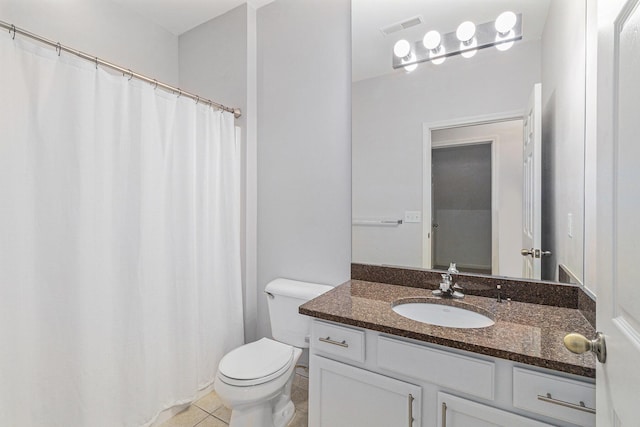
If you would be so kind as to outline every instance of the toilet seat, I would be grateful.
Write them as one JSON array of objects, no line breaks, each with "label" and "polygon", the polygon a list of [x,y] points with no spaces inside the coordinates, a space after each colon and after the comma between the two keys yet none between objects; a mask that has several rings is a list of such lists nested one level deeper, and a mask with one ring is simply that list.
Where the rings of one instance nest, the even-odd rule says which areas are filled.
[{"label": "toilet seat", "polygon": [[294,347],[267,338],[263,338],[257,341],[238,347],[223,357],[219,365],[218,375],[221,381],[230,385],[241,386],[251,386],[266,383],[280,376],[290,368],[294,357]]}]

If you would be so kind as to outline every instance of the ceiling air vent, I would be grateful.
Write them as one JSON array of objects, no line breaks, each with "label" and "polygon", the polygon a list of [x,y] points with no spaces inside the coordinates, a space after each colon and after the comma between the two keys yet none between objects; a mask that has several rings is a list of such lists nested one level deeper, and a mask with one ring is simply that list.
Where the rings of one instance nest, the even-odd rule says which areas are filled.
[{"label": "ceiling air vent", "polygon": [[417,16],[410,18],[401,22],[395,23],[388,26],[380,29],[380,30],[385,36],[399,31],[404,30],[417,25],[422,24],[423,20],[422,16]]}]

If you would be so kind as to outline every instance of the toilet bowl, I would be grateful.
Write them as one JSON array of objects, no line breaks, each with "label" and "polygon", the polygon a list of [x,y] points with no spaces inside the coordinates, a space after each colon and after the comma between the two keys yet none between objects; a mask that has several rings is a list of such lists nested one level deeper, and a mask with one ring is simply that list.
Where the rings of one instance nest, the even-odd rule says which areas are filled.
[{"label": "toilet bowl", "polygon": [[291,390],[296,364],[302,353],[302,348],[307,347],[310,324],[310,319],[297,313],[299,305],[331,289],[329,286],[283,279],[276,279],[268,284],[265,290],[268,300],[270,319],[274,339],[265,338],[236,348],[223,357],[219,365],[214,387],[222,402],[232,410],[230,427],[285,427],[294,416],[295,409],[291,399]]},{"label": "toilet bowl", "polygon": [[291,387],[295,371],[295,365],[302,352],[301,349],[266,338],[240,347],[228,354],[221,360],[214,386],[223,403],[233,410],[230,425],[235,426],[266,426],[283,427],[290,421],[294,414],[294,406],[291,400]]}]

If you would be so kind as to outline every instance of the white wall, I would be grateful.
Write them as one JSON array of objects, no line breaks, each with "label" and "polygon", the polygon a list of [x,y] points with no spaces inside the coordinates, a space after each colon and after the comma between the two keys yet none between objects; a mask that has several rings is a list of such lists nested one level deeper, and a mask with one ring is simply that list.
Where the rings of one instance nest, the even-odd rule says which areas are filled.
[{"label": "white wall", "polygon": [[257,15],[258,71],[258,336],[270,335],[267,307],[262,292],[266,283],[278,276],[333,285],[341,284],[350,278],[350,208],[351,204],[350,177],[351,156],[350,95],[351,56],[350,45],[350,2],[346,0],[279,0],[259,9]]},{"label": "white wall", "polygon": [[0,19],[6,22],[57,42],[119,65],[169,84],[174,85],[178,84],[178,38],[166,30],[120,6],[107,0],[66,0],[54,1],[32,0],[0,0]]},{"label": "white wall", "polygon": [[[249,195],[247,178],[250,174],[247,165],[247,146],[248,123],[251,119],[255,120],[255,109],[248,109],[248,94],[249,64],[252,56],[256,55],[255,48],[251,51],[249,44],[250,25],[255,32],[255,20],[249,19],[256,13],[250,5],[244,4],[179,36],[179,60],[180,87],[208,98],[227,106],[240,108],[243,114],[236,122],[236,126],[241,128],[241,147],[243,151],[242,174],[243,179],[241,187],[244,193],[242,210],[243,258],[243,298],[245,329],[245,340],[248,342],[256,339],[257,293],[255,282],[255,229],[248,228],[248,212],[255,208],[255,191]],[[252,165],[251,175],[256,166]],[[255,124],[251,131],[255,132]]]},{"label": "white wall", "polygon": [[[543,224],[542,249],[552,251],[552,257],[543,261],[543,278],[558,280],[558,264],[563,264],[581,280],[583,276],[584,214],[585,82],[585,2],[580,0],[569,1],[552,1],[542,39],[542,113],[543,173]],[[573,215],[573,238],[568,235],[568,213]]]},{"label": "white wall", "polygon": [[[246,105],[247,89],[246,83],[247,77],[247,5],[244,4],[193,29],[179,36],[179,71],[181,88],[191,91],[225,105],[244,109]],[[243,122],[243,116],[236,124]]]},{"label": "white wall", "polygon": [[522,120],[514,120],[480,125],[443,129],[432,132],[432,147],[455,141],[490,139],[495,139],[495,168],[496,192],[493,196],[496,210],[497,222],[498,269],[492,274],[515,277],[520,277],[522,272],[522,258],[520,254],[522,238],[522,190],[523,186],[522,155]]},{"label": "white wall", "polygon": [[[403,218],[405,211],[422,211],[422,191],[423,123],[438,123],[457,119],[509,112],[522,113],[534,84],[540,81],[540,42],[515,43],[511,51],[499,52],[494,49],[484,49],[469,60],[454,56],[441,65],[423,64],[410,75],[402,72],[353,83],[353,218],[392,217]],[[359,247],[377,245],[384,254],[371,262],[420,267],[422,263],[422,224],[404,224],[399,227],[384,229],[377,228],[354,227],[354,262],[365,261],[358,256]],[[366,233],[385,233],[384,241],[378,241]]]},{"label": "white wall", "polygon": [[598,14],[596,0],[587,0],[586,90],[585,159],[585,203],[584,268],[584,283],[586,290],[595,296],[597,292],[597,270],[598,260],[596,236],[597,232],[596,215],[598,203],[596,195],[598,186],[597,173],[597,111],[598,107],[597,98],[597,40],[598,36],[597,15]]}]

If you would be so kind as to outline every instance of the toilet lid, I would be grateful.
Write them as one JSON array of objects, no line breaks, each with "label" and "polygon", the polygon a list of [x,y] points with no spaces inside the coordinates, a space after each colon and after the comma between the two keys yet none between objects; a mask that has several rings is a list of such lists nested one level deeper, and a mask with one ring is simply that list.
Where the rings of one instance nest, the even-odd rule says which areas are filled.
[{"label": "toilet lid", "polygon": [[281,375],[282,372],[289,368],[293,358],[294,350],[292,346],[285,344],[267,338],[263,338],[258,341],[246,344],[233,350],[223,357],[219,365],[219,373],[228,379],[233,380],[234,383],[239,382],[263,383]]}]

